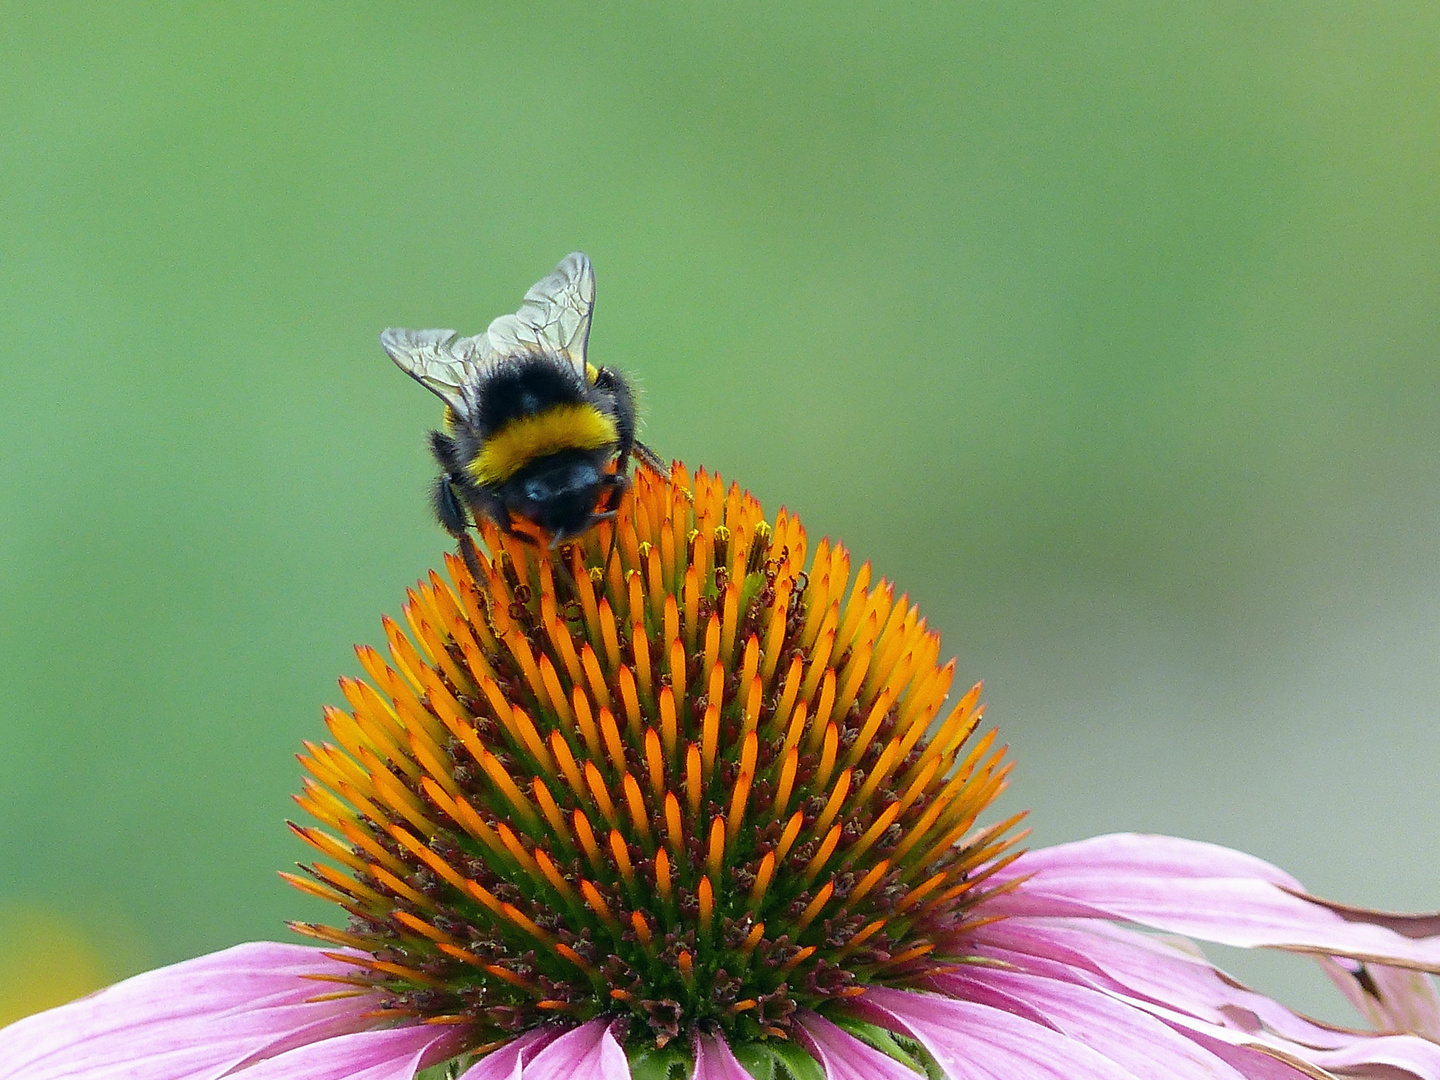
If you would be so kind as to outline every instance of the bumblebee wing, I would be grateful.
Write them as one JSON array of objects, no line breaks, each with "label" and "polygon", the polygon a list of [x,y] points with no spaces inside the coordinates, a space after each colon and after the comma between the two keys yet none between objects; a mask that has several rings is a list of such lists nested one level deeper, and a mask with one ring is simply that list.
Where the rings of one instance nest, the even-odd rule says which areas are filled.
[{"label": "bumblebee wing", "polygon": [[595,297],[594,271],[587,256],[577,252],[566,256],[553,272],[530,288],[518,312],[495,319],[481,338],[479,352],[483,362],[492,363],[514,355],[533,354],[557,356],[569,362],[583,378],[586,372],[586,352]]},{"label": "bumblebee wing", "polygon": [[478,368],[475,358],[477,338],[460,338],[455,331],[447,329],[416,330],[392,328],[381,333],[380,342],[387,353],[400,368],[438,396],[462,419],[470,417],[471,408],[467,398],[467,388],[475,385]]}]

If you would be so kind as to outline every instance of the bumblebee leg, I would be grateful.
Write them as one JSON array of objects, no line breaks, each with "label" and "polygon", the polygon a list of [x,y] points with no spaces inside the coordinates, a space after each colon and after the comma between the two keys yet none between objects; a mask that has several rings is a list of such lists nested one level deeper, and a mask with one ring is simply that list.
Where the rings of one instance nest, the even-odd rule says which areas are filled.
[{"label": "bumblebee leg", "polygon": [[597,370],[595,386],[609,396],[612,407],[612,415],[616,424],[618,444],[617,471],[622,473],[626,471],[629,459],[635,444],[636,426],[636,409],[632,391],[622,376],[612,369],[602,367]]},{"label": "bumblebee leg", "polygon": [[433,492],[432,499],[437,518],[444,528],[453,536],[458,538],[465,535],[471,524],[453,484],[453,475],[447,472],[443,474],[437,479]]},{"label": "bumblebee leg", "polygon": [[484,587],[480,584],[486,580],[474,541],[469,534],[460,536],[458,542],[459,552],[478,590]]},{"label": "bumblebee leg", "polygon": [[615,515],[625,494],[629,490],[631,483],[629,477],[623,470],[624,462],[619,465],[621,470],[614,474],[610,474],[605,480],[607,487],[605,502],[605,512],[598,514],[592,514],[592,524],[596,521],[607,519]]},{"label": "bumblebee leg", "polygon": [[634,440],[632,450],[633,456],[640,462],[658,474],[667,475],[669,470],[662,458],[646,445],[638,440]]}]

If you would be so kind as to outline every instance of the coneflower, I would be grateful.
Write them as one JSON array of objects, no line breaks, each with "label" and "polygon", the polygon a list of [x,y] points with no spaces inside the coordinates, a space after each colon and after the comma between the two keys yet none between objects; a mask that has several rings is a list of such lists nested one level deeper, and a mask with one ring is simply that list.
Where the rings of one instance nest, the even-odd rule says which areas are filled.
[{"label": "coneflower", "polygon": [[[349,710],[326,709],[332,742],[305,744],[303,809],[320,824],[291,826],[321,857],[288,880],[349,913],[340,925],[292,924],[323,947],[257,943],[153,972],[0,1031],[0,1077],[407,1078],[439,1064],[468,1080],[842,1078],[1048,1078],[1408,1076],[1440,1080],[1440,1002],[1425,972],[1440,970],[1440,916],[1389,916],[1317,900],[1281,871],[1235,851],[1163,837],[1115,836],[1021,854],[1017,818],[982,820],[1010,773],[994,731],[980,733],[979,687],[952,694],[954,669],[916,608],[836,544],[810,544],[798,519],[782,510],[773,523],[739,486],[676,466],[668,478],[641,470],[617,517],[553,552],[485,525],[481,541],[409,592],[401,623],[385,620],[389,656],[358,649],[368,680],[341,680]],[[1371,1022],[1367,1031],[1321,1026],[1226,978],[1190,947],[1136,928],[1315,954]]]}]

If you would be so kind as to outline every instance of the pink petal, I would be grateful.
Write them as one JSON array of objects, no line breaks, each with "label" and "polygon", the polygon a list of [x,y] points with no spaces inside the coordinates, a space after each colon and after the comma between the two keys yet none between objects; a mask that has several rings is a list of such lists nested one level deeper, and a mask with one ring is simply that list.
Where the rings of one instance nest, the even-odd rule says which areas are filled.
[{"label": "pink petal", "polygon": [[798,1015],[801,1036],[810,1052],[821,1064],[828,1080],[917,1080],[917,1074],[899,1062],[851,1035],[814,1012],[806,1011]]},{"label": "pink petal", "polygon": [[1025,973],[976,966],[962,977],[976,987],[990,988],[1010,996],[1042,1014],[1044,1019],[1065,1035],[1087,1045],[1137,1076],[1156,1074],[1179,1080],[1239,1080],[1240,1075],[1225,1063],[1154,1018],[1094,989]]},{"label": "pink petal", "polygon": [[1312,1023],[1272,999],[1237,984],[1200,957],[1181,950],[1153,936],[1095,921],[1015,918],[978,931],[982,955],[1037,973],[1153,1001],[1211,1023],[1253,1032],[1267,1028],[1295,1040],[1318,1046],[1341,1046],[1354,1036]]},{"label": "pink petal", "polygon": [[860,1009],[885,1026],[901,1030],[921,1042],[951,1080],[1136,1080],[1132,1074],[1085,1045],[1044,1026],[987,1006],[936,995],[872,988],[857,1000]]},{"label": "pink petal", "polygon": [[306,999],[335,990],[333,985],[305,976],[352,974],[354,967],[326,956],[320,948],[261,942],[243,945],[139,975],[86,998],[19,1021],[0,1031],[0,1079],[46,1080],[51,1077],[104,1080],[133,1074],[151,1080],[202,1080],[220,1075],[254,1058],[290,1048],[299,1040],[323,1038],[371,1026],[362,1016],[376,1005],[367,994],[314,1003]]},{"label": "pink petal", "polygon": [[[754,1080],[734,1056],[725,1040],[714,1035],[701,1035],[694,1043],[695,1066],[691,1080]],[[912,1076],[906,1080],[915,1080]]]},{"label": "pink petal", "polygon": [[1388,1035],[1375,1037],[1343,1049],[1316,1052],[1310,1056],[1316,1064],[1333,1071],[1360,1068],[1367,1072],[1374,1072],[1365,1066],[1381,1066],[1399,1070],[1420,1080],[1435,1080],[1440,1077],[1440,1045],[1419,1037],[1408,1035]]},{"label": "pink petal", "polygon": [[266,1059],[232,1074],[239,1080],[410,1080],[419,1069],[451,1056],[458,1032],[445,1026],[417,1025],[347,1034],[312,1043]]},{"label": "pink petal", "polygon": [[525,1033],[486,1055],[474,1064],[462,1074],[459,1080],[521,1080],[523,1063],[528,1062],[546,1045],[554,1040],[560,1033],[557,1028],[540,1028]]},{"label": "pink petal", "polygon": [[[1440,1080],[1440,1046],[1415,1036],[1365,1036],[1353,1038],[1347,1045],[1338,1049],[1318,1049],[1268,1033],[1248,1033],[1210,1024],[1156,1004],[1133,999],[1130,1004],[1156,1016],[1237,1066],[1246,1076],[1253,1073],[1236,1062],[1243,1060],[1239,1055],[1224,1055],[1216,1044],[1226,1044],[1236,1050],[1258,1051],[1288,1064],[1305,1075],[1326,1080],[1334,1069],[1343,1075],[1392,1077],[1396,1080]],[[1273,1069],[1253,1074],[1268,1077]]]},{"label": "pink petal", "polygon": [[1124,873],[1141,865],[1152,873],[1172,878],[1205,877],[1252,878],[1299,890],[1303,888],[1298,881],[1280,869],[1254,856],[1218,845],[1155,834],[1118,833],[1104,835],[1027,852],[1023,858],[1024,870],[1010,869],[1007,876],[1040,871],[1085,867],[1104,872]]},{"label": "pink petal", "polygon": [[630,1080],[630,1071],[625,1053],[611,1033],[609,1020],[597,1019],[578,1026],[555,1039],[524,1067],[522,1073],[523,1080]]},{"label": "pink petal", "polygon": [[1248,1080],[1304,1080],[1318,1077],[1322,1080],[1328,1080],[1326,1075],[1301,1062],[1287,1061],[1273,1054],[1250,1048],[1226,1043],[1195,1032],[1185,1032],[1186,1036],[1215,1056],[1227,1062]]},{"label": "pink petal", "polygon": [[1322,967],[1355,1007],[1377,1030],[1392,1033],[1415,1033],[1440,1042],[1440,997],[1432,980],[1423,973],[1379,965],[1321,958]]},{"label": "pink petal", "polygon": [[992,897],[986,905],[997,914],[1117,919],[1240,947],[1267,947],[1340,956],[1387,965],[1440,971],[1440,936],[1412,937],[1429,926],[1428,915],[1408,921],[1370,912],[1368,922],[1360,909],[1338,908],[1306,897],[1297,882],[1259,859],[1212,845],[1163,837],[1123,835],[1102,837],[1025,854],[1006,870],[1004,878],[1032,875],[1011,892]]}]

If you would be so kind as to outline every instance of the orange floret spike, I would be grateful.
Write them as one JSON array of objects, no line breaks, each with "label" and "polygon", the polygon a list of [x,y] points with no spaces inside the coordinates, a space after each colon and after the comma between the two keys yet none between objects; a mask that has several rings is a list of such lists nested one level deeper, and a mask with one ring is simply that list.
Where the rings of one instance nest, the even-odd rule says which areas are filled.
[{"label": "orange floret spike", "polygon": [[698,816],[704,788],[702,769],[701,752],[693,742],[687,745],[685,764],[685,783],[688,807],[692,819]]},{"label": "orange floret spike", "polygon": [[670,686],[662,687],[659,699],[660,727],[664,754],[667,759],[673,759],[678,741],[678,720],[676,712],[676,698]]},{"label": "orange floret spike", "polygon": [[657,891],[663,903],[669,905],[672,901],[672,877],[669,857],[662,847],[656,852],[655,865],[656,874],[655,881]]},{"label": "orange floret spike", "polygon": [[[652,792],[658,799],[666,789],[665,772],[667,755],[663,752],[660,738],[653,727],[646,729],[644,745],[644,755]],[[673,759],[673,746],[669,757]]]}]

